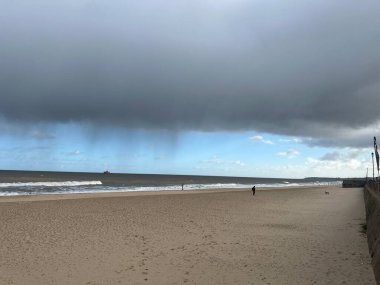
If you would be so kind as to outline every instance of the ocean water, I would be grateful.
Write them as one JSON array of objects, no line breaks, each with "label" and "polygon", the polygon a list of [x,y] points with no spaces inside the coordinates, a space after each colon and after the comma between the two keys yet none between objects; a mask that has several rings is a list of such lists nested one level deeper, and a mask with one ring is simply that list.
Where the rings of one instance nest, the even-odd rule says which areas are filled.
[{"label": "ocean water", "polygon": [[95,193],[116,192],[153,191],[171,191],[182,190],[182,184],[184,191],[215,189],[220,189],[224,188],[233,189],[250,189],[254,184],[257,190],[264,190],[276,188],[303,187],[314,187],[332,185],[341,185],[342,181],[338,178],[310,178],[302,179],[268,178],[234,177],[210,176],[165,175],[145,174],[119,174],[85,173],[51,172],[27,171],[0,171],[0,196],[36,195],[57,194]]}]

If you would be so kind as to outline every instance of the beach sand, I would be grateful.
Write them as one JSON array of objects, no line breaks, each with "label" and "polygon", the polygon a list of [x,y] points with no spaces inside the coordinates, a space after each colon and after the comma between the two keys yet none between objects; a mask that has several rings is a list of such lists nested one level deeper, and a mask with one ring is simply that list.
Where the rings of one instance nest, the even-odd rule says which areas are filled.
[{"label": "beach sand", "polygon": [[172,193],[117,194],[0,198],[0,284],[42,285],[47,284],[77,285],[148,284],[292,284],[375,284],[365,235],[360,232],[362,223],[366,223],[362,189],[331,188],[287,189],[260,191],[253,197],[250,190],[194,192],[186,191]]}]

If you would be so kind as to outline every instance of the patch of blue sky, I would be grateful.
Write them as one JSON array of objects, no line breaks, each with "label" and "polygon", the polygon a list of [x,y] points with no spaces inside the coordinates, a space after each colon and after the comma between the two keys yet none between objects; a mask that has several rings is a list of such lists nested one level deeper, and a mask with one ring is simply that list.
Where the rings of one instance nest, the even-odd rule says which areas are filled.
[{"label": "patch of blue sky", "polygon": [[[27,131],[25,135],[6,133],[0,137],[0,168],[6,169],[52,170],[59,171],[82,171],[99,172],[107,169],[113,172],[209,175],[246,176],[259,176],[272,177],[279,173],[283,176],[294,177],[308,176],[307,169],[311,159],[323,171],[324,164],[320,159],[329,153],[337,152],[341,158],[349,157],[353,149],[326,148],[306,145],[299,139],[250,131],[240,132],[209,132],[189,131],[185,132],[130,130],[114,128],[110,129],[96,129],[86,125],[66,124],[60,124],[46,132],[39,130]],[[356,158],[361,160],[365,153],[357,153]]]}]

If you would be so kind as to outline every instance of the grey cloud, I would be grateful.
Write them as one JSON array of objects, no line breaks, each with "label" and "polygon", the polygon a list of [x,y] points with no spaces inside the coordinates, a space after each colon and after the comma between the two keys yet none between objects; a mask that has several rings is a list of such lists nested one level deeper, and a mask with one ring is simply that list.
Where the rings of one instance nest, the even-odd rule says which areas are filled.
[{"label": "grey cloud", "polygon": [[[0,52],[0,114],[12,122],[47,122],[52,123],[85,122],[96,125],[152,129],[213,131],[218,130],[253,130],[283,135],[307,138],[311,144],[365,146],[365,135],[348,140],[340,133],[370,126],[380,119],[378,104],[380,85],[380,31],[379,2],[374,0],[359,3],[353,0],[329,1],[216,1],[67,1],[54,4],[46,0],[30,1],[0,1],[0,37],[2,42]],[[370,133],[380,129],[372,128]]]},{"label": "grey cloud", "polygon": [[327,153],[320,158],[321,161],[347,161],[355,159],[363,159],[364,157],[364,161],[368,161],[368,158],[370,158],[371,151],[370,148],[357,149],[353,148],[344,148],[346,149],[337,150],[330,152]]},{"label": "grey cloud", "polygon": [[337,151],[333,151],[335,152],[330,152],[325,154],[325,155],[322,156],[320,160],[325,161],[333,161],[341,159],[341,154]]}]

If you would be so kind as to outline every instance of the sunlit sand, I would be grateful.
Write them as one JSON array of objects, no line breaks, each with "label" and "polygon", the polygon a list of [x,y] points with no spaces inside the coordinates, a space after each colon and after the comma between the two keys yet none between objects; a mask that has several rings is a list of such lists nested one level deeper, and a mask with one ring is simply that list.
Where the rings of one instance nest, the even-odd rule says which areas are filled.
[{"label": "sunlit sand", "polygon": [[365,211],[361,189],[320,188],[256,191],[254,198],[250,189],[226,191],[159,193],[139,195],[135,194],[94,195],[55,197],[0,198],[0,284],[34,285],[55,284],[67,285],[72,284],[236,284],[375,284],[365,236],[360,232],[361,224],[365,222]]}]

